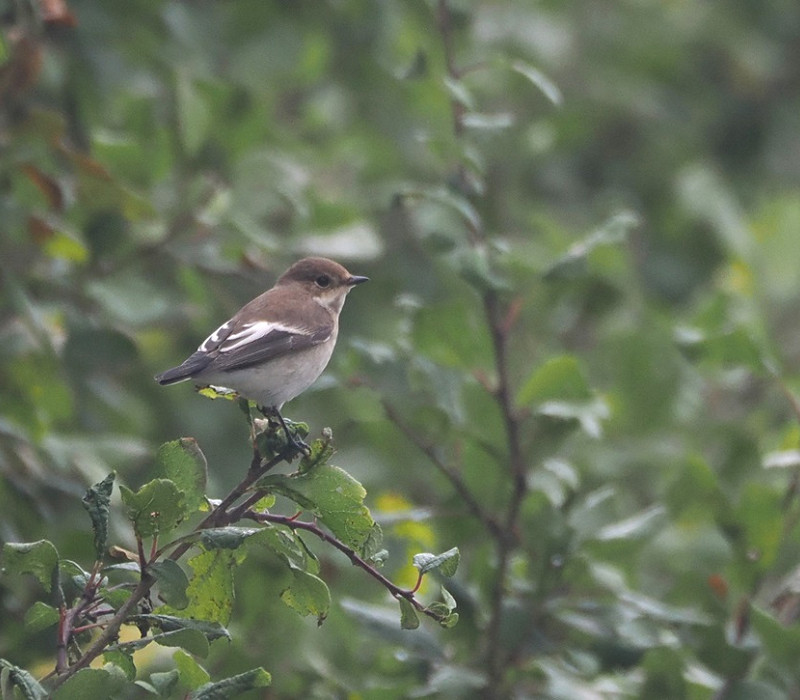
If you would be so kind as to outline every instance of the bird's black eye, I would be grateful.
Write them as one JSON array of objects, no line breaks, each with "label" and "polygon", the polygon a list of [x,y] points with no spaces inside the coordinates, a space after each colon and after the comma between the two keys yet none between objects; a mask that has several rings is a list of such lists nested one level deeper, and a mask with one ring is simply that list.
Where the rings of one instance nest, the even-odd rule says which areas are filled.
[{"label": "bird's black eye", "polygon": [[330,277],[326,275],[321,275],[316,278],[315,282],[318,287],[322,288],[326,288],[330,285],[331,281]]}]

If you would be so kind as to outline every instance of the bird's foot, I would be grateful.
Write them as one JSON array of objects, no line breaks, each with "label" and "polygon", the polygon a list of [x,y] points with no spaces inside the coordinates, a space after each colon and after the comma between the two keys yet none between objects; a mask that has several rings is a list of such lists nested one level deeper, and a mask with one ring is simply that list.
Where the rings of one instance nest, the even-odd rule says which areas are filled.
[{"label": "bird's foot", "polygon": [[283,430],[286,441],[286,448],[297,453],[301,453],[306,456],[310,456],[311,452],[311,448],[297,433],[302,432],[304,438],[308,433],[308,429],[305,423],[296,423],[290,420],[284,419],[280,412],[274,407],[263,407],[259,406],[259,411],[267,418],[271,425],[279,427]]}]

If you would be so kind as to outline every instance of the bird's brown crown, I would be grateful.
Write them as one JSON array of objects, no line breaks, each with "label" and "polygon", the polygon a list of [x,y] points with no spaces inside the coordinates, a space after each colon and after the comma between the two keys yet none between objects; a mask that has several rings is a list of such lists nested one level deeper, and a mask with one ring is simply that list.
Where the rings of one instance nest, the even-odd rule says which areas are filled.
[{"label": "bird's brown crown", "polygon": [[335,261],[321,257],[309,257],[300,260],[292,265],[277,281],[276,286],[297,283],[307,284],[312,283],[321,289],[334,288],[345,286],[349,287],[367,280],[366,278],[354,276],[344,267]]},{"label": "bird's brown crown", "polygon": [[343,283],[350,275],[346,268],[332,260],[320,257],[309,257],[300,260],[295,263],[278,279],[277,284],[284,284],[290,282],[315,282],[319,276],[327,275],[332,281]]}]

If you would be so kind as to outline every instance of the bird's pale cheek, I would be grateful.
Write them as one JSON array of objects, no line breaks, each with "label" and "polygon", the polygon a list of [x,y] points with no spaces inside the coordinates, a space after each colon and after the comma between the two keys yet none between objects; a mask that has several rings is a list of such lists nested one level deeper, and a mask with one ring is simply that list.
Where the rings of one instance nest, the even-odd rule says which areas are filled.
[{"label": "bird's pale cheek", "polygon": [[322,295],[315,297],[315,302],[327,310],[335,313],[339,313],[343,306],[346,294],[346,290],[344,292],[332,294]]}]

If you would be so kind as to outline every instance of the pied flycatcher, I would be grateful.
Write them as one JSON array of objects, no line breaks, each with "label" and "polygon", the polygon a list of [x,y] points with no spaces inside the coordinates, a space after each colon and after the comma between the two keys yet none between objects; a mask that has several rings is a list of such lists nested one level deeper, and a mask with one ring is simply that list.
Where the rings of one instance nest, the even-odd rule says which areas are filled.
[{"label": "pied flycatcher", "polygon": [[216,330],[179,366],[165,371],[154,378],[161,384],[166,385],[190,379],[198,386],[214,385],[234,390],[243,397],[255,401],[262,410],[276,414],[291,443],[300,444],[290,434],[280,414],[281,406],[307,389],[320,375],[328,363],[337,340],[339,316],[347,294],[354,286],[367,281],[367,277],[351,275],[342,265],[326,258],[310,257],[296,262],[277,281],[273,287],[248,303]]}]

